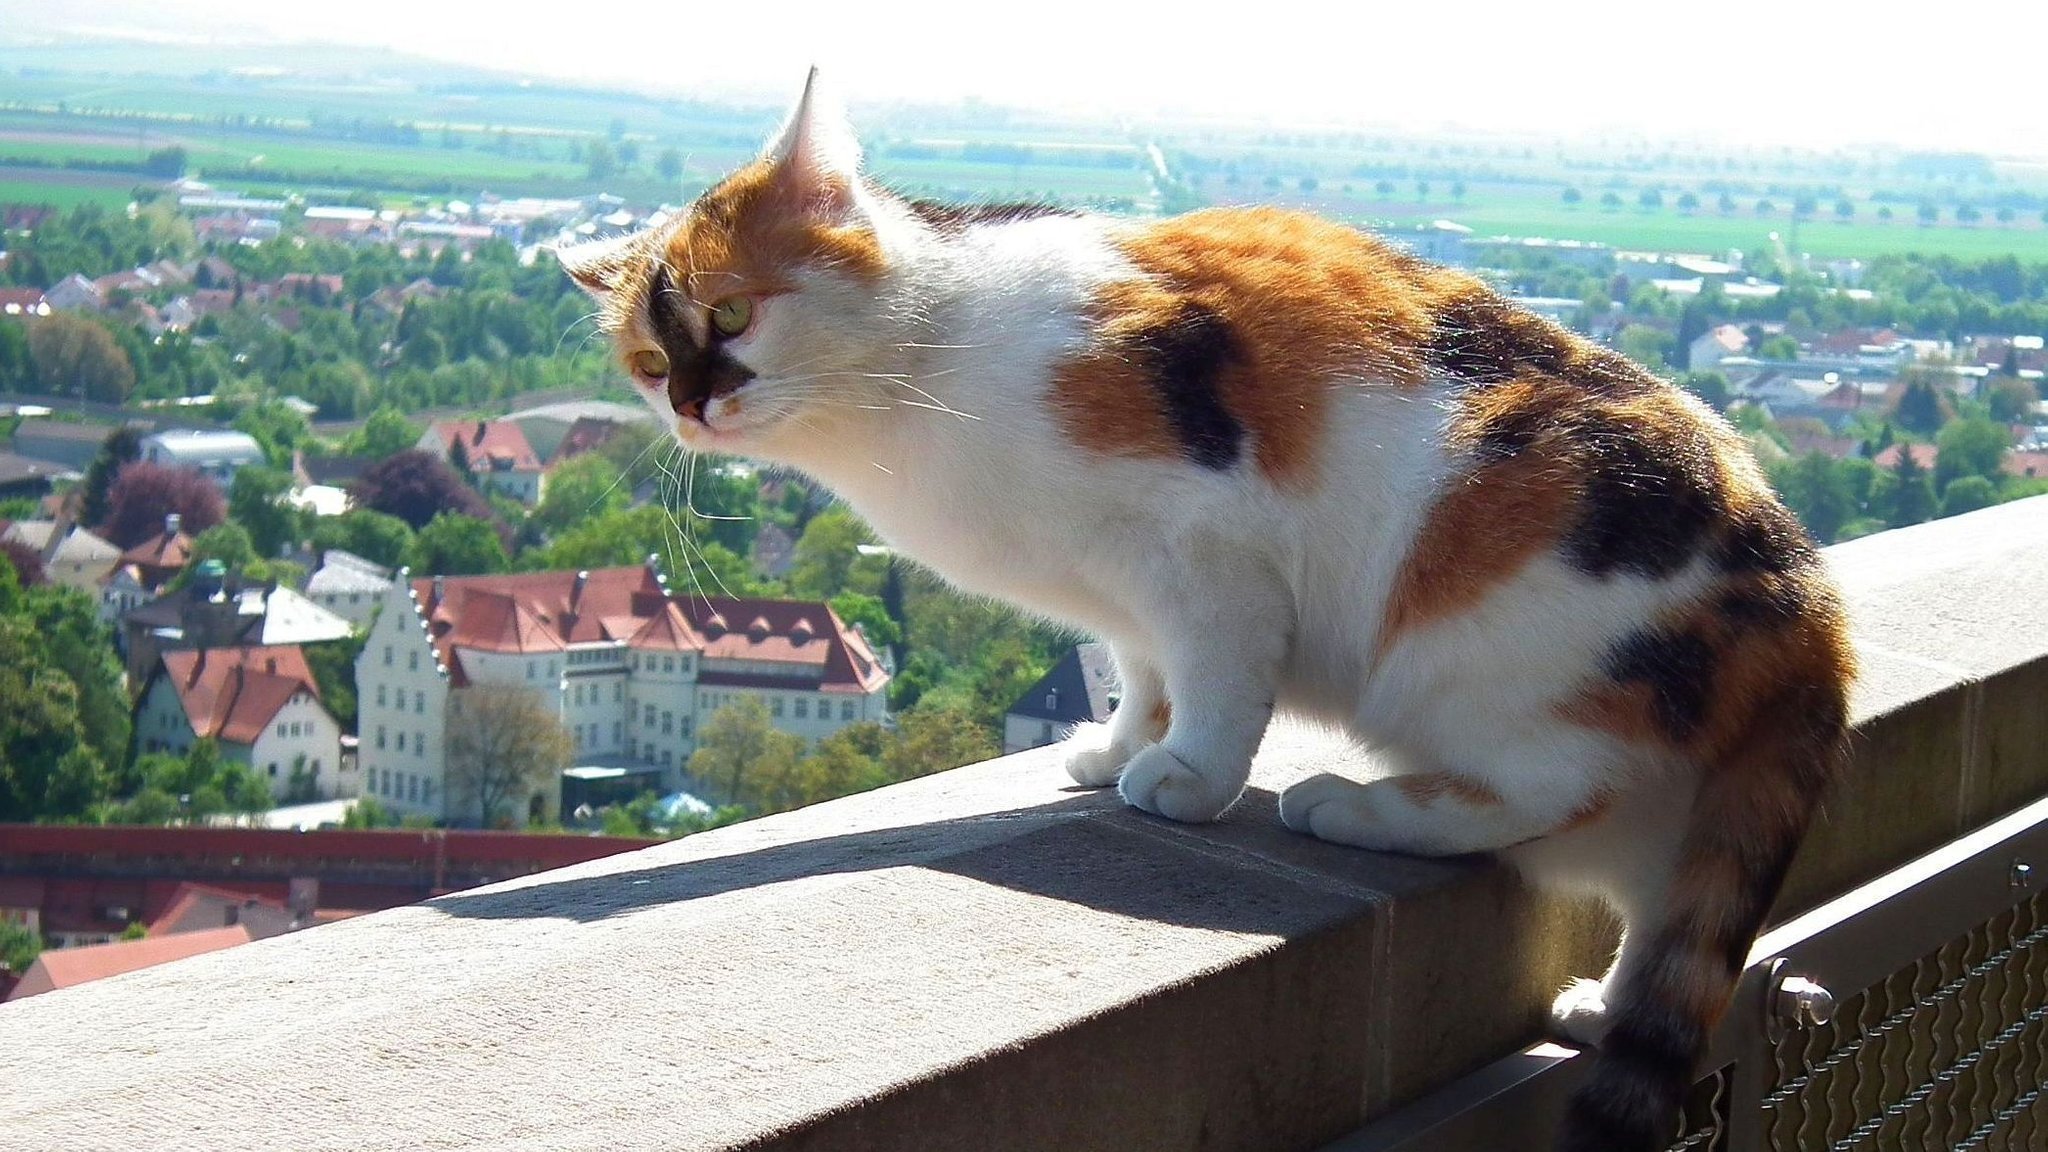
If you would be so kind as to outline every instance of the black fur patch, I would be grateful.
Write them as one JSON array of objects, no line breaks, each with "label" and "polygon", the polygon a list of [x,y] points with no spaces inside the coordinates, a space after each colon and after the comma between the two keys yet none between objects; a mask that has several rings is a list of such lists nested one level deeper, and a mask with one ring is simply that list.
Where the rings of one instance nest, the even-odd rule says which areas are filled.
[{"label": "black fur patch", "polygon": [[755,374],[725,352],[716,338],[709,347],[697,346],[681,316],[690,303],[676,288],[666,266],[657,268],[648,296],[648,320],[670,363],[667,390],[673,411],[701,418],[705,406],[712,398],[729,394],[743,387]]},{"label": "black fur patch", "polygon": [[1001,224],[1052,216],[1071,216],[1077,214],[1073,210],[1050,204],[1034,202],[956,204],[924,199],[908,199],[903,202],[920,221],[942,232],[959,232],[976,225]]},{"label": "black fur patch", "polygon": [[1585,486],[1579,518],[1562,541],[1566,560],[1588,575],[1605,576],[1621,571],[1653,579],[1669,576],[1685,565],[1701,548],[1722,514],[1717,464],[1703,439],[1695,438],[1676,451],[1649,442],[1639,429],[1617,420],[1592,419],[1577,430],[1585,449]]},{"label": "black fur patch", "polygon": [[1805,568],[1815,560],[1816,550],[1810,535],[1789,511],[1777,504],[1764,504],[1750,511],[1720,542],[1715,557],[1718,566],[1725,572],[1785,574]]},{"label": "black fur patch", "polygon": [[1476,292],[1446,300],[1437,316],[1424,354],[1428,361],[1447,373],[1477,384],[1500,384],[1530,371],[1563,377],[1569,365],[1571,346],[1567,336],[1538,318],[1509,304],[1490,293]]},{"label": "black fur patch", "polygon": [[1624,637],[1605,657],[1604,670],[1615,682],[1642,682],[1651,687],[1653,714],[1659,726],[1675,741],[1683,741],[1697,731],[1707,713],[1718,661],[1716,649],[1693,633],[1640,629]]},{"label": "black fur patch", "polygon": [[1185,455],[1196,465],[1221,471],[1234,465],[1241,455],[1245,429],[1222,403],[1221,375],[1241,358],[1237,340],[1226,319],[1203,304],[1185,300],[1169,321],[1126,335],[1129,354],[1146,366]]},{"label": "black fur patch", "polygon": [[1800,617],[1809,605],[1804,589],[1797,581],[1786,578],[1778,578],[1724,591],[1715,602],[1715,608],[1722,616],[1738,627],[1784,625]]}]

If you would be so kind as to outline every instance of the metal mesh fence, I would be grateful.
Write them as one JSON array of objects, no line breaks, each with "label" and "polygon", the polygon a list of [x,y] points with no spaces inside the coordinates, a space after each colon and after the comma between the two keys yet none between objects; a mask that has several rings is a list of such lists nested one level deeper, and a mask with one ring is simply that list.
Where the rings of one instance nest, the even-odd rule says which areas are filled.
[{"label": "metal mesh fence", "polygon": [[1696,1083],[1686,1104],[1679,1128],[1680,1135],[1665,1152],[1725,1152],[1728,1147],[1727,1121],[1732,1099],[1733,1069],[1732,1065],[1716,1070]]},{"label": "metal mesh fence", "polygon": [[2048,1147],[2048,895],[2037,894],[1839,1003],[1830,1023],[1792,1031],[1774,1045],[1767,1091],[1761,1101],[1763,1132],[1770,1148],[1784,1152],[1947,1149],[1992,1152],[2037,1152]]}]

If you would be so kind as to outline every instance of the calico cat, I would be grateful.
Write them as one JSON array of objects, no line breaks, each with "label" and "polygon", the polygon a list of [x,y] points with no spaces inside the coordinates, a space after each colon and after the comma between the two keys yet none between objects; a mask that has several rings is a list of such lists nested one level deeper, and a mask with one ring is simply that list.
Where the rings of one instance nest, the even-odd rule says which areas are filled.
[{"label": "calico cat", "polygon": [[685,446],[787,464],[829,484],[881,537],[953,582],[1103,637],[1125,686],[1119,710],[1063,745],[1070,775],[1174,821],[1212,821],[1236,800],[1277,707],[1343,726],[1394,773],[1370,783],[1319,775],[1285,790],[1280,814],[1292,829],[1366,849],[1433,855],[1498,851],[1538,881],[1600,892],[1625,921],[1626,940],[1604,982],[1580,981],[1555,1007],[1563,1032],[1601,1048],[1592,1082],[1574,1100],[1559,1147],[1634,1150],[1660,1146],[1807,823],[1842,764],[1852,664],[1841,608],[1807,534],[1775,498],[1741,440],[1714,412],[1620,356],[1511,306],[1479,282],[1317,217],[1270,209],[1214,209],[1165,220],[1106,218],[1037,205],[954,207],[901,198],[864,177],[853,132],[816,91],[815,79],[766,152],[660,228],[563,252],[644,395]]}]

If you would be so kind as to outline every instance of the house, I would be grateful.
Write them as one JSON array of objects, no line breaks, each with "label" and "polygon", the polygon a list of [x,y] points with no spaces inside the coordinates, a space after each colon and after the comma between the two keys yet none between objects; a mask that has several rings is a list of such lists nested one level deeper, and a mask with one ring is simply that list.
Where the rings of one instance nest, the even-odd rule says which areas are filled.
[{"label": "house", "polygon": [[224,487],[231,482],[235,472],[244,465],[264,463],[266,458],[260,445],[252,436],[239,431],[188,429],[172,429],[146,437],[141,442],[142,460],[165,465],[195,468],[216,480]]},{"label": "house", "polygon": [[323,556],[321,564],[308,580],[305,593],[314,602],[359,627],[368,627],[392,580],[392,570],[342,549],[328,549]]},{"label": "house", "polygon": [[1055,743],[1079,723],[1107,721],[1121,697],[1115,667],[1106,647],[1098,643],[1077,644],[1013,704],[1005,717],[1003,752],[1007,754]]},{"label": "house", "polygon": [[[888,672],[860,634],[822,603],[676,596],[652,563],[643,566],[483,577],[412,578],[404,571],[388,587],[357,664],[359,757],[365,793],[402,814],[475,822],[473,800],[456,794],[444,753],[462,692],[475,685],[512,685],[531,690],[570,733],[578,765],[627,766],[664,792],[678,791],[700,727],[716,710],[745,696],[763,701],[775,726],[812,742],[855,722],[885,720]],[[550,795],[536,794],[519,803],[519,819],[548,812]]]},{"label": "house", "polygon": [[274,800],[333,798],[340,765],[341,728],[321,702],[318,687],[301,648],[289,645],[197,649],[165,653],[142,690],[135,712],[134,737],[139,752],[185,753],[201,738],[215,741],[224,759],[247,765],[268,783]]},{"label": "house", "polygon": [[38,288],[0,288],[0,317],[23,318],[46,316],[52,311],[44,302],[44,291]]},{"label": "house", "polygon": [[55,520],[26,520],[0,524],[0,540],[12,541],[36,550],[40,556],[45,575],[51,582],[85,591],[97,596],[103,584],[121,561],[122,551],[114,545],[63,518]]},{"label": "house", "polygon": [[0,499],[11,499],[19,497],[40,497],[50,492],[58,479],[77,475],[74,471],[49,462],[12,452],[0,450]]},{"label": "house", "polygon": [[181,513],[166,514],[163,531],[121,553],[117,561],[118,566],[133,566],[139,584],[146,594],[154,595],[160,587],[171,580],[191,561],[193,538],[183,531]]},{"label": "house", "polygon": [[[544,454],[550,467],[601,447],[613,437],[624,426],[619,423],[594,417],[580,417],[571,425],[550,453]],[[535,452],[540,453],[540,443],[534,442]],[[529,442],[535,441],[529,430]]]},{"label": "house", "polygon": [[520,410],[507,415],[504,420],[519,425],[539,458],[552,462],[565,458],[563,446],[576,426],[587,423],[598,425],[657,424],[653,412],[644,405],[591,400],[554,403]]},{"label": "house", "polygon": [[239,578],[226,573],[217,560],[208,560],[185,586],[146,602],[121,616],[119,636],[131,683],[139,683],[152,672],[162,653],[194,649],[317,644],[349,638],[356,631],[350,621],[324,608],[284,585],[243,585]]},{"label": "house", "polygon": [[43,417],[23,419],[14,432],[12,450],[17,454],[82,473],[88,468],[104,443],[116,429],[106,425],[80,423]]},{"label": "house", "polygon": [[349,455],[315,456],[297,453],[294,458],[294,481],[300,487],[324,486],[345,489],[354,483],[365,470],[379,462],[377,457]]},{"label": "house", "polygon": [[265,939],[315,924],[319,917],[313,906],[317,898],[318,880],[292,884],[292,904],[244,892],[193,882],[179,883],[165,908],[147,924],[147,936],[153,938],[242,925],[253,939]]},{"label": "house", "polygon": [[239,945],[252,939],[246,927],[238,925],[210,930],[43,951],[6,998],[10,1003],[24,998]]},{"label": "house", "polygon": [[42,301],[51,311],[101,311],[108,303],[94,283],[76,272],[45,291]]},{"label": "house", "polygon": [[421,450],[436,454],[458,469],[474,473],[480,485],[493,488],[529,505],[538,504],[542,496],[545,469],[519,424],[506,420],[481,420],[460,422],[438,422],[430,426],[417,445]]},{"label": "house", "polygon": [[1731,324],[1725,324],[1714,328],[1694,339],[1690,345],[1688,366],[1691,371],[1708,371],[1725,358],[1744,355],[1749,347],[1748,337],[1741,328]]}]

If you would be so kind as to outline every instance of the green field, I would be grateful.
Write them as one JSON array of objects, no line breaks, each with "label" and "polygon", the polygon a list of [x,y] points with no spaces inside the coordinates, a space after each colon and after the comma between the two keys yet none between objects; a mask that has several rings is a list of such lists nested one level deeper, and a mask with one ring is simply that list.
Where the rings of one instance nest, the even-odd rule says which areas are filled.
[{"label": "green field", "polygon": [[52,204],[65,209],[89,203],[115,208],[123,207],[134,199],[132,192],[138,178],[121,174],[70,172],[0,166],[0,203]]}]

